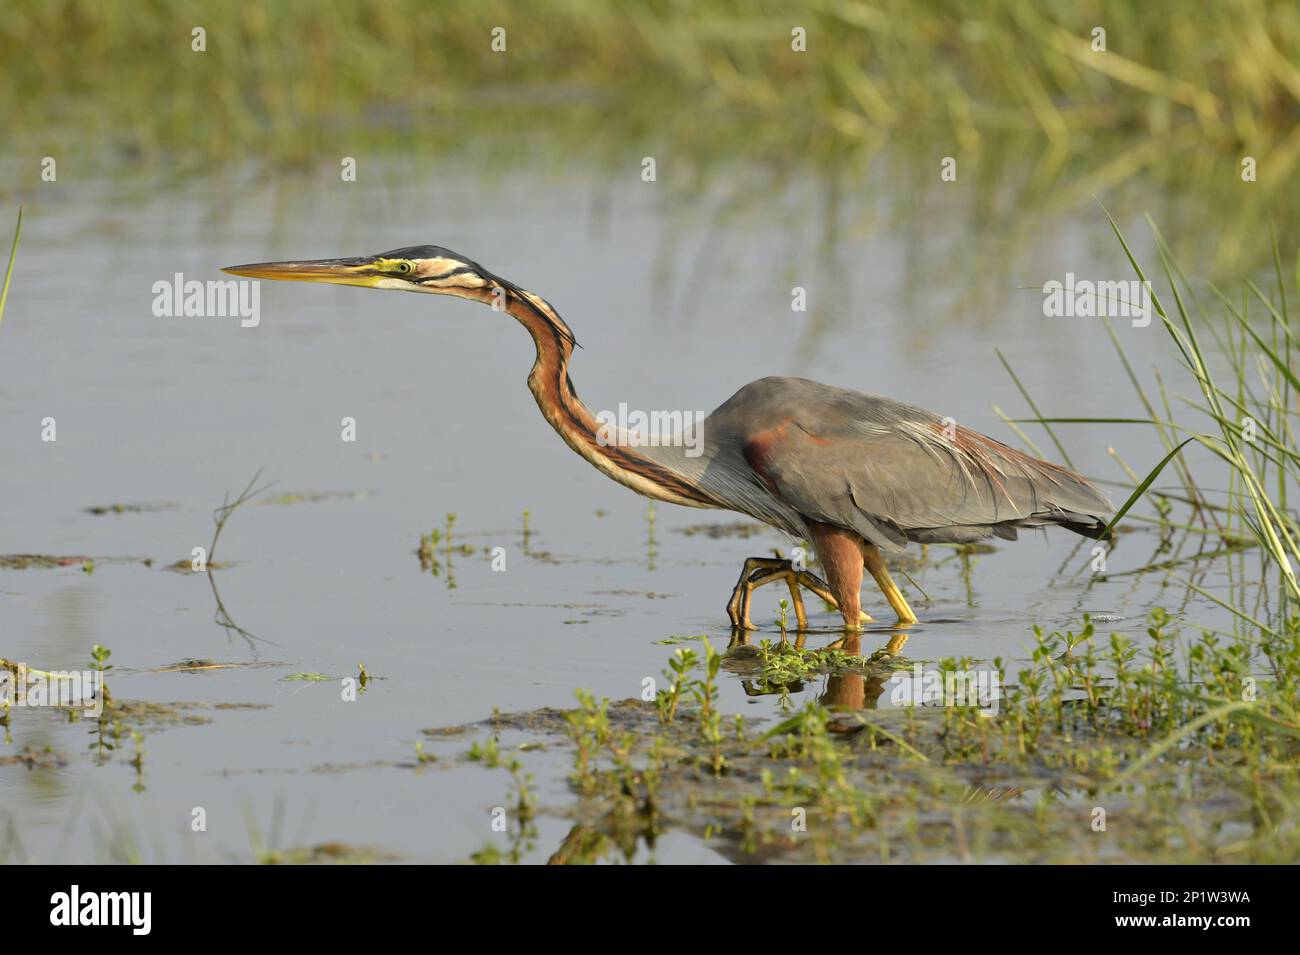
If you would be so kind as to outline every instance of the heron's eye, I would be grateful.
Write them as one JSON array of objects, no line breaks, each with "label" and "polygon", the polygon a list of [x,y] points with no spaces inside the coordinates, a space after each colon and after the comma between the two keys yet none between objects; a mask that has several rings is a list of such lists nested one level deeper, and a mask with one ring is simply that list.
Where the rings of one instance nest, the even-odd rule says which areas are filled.
[{"label": "heron's eye", "polygon": [[403,274],[409,274],[413,269],[412,263],[404,261],[398,263],[396,267],[396,272]]}]

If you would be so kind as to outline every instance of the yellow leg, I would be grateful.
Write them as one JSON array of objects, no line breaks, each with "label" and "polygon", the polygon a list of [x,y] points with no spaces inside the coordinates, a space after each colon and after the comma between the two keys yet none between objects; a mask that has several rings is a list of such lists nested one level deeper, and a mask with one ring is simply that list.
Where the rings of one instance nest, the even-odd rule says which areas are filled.
[{"label": "yellow leg", "polygon": [[868,545],[864,552],[864,564],[897,616],[899,625],[917,623],[917,618],[907,603],[903,595],[892,580],[885,561],[876,547]]}]

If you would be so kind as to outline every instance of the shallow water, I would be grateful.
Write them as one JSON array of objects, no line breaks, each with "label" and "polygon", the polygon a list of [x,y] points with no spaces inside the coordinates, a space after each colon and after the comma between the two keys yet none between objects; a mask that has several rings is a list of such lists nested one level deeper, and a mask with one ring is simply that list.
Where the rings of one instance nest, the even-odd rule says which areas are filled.
[{"label": "shallow water", "polygon": [[[709,199],[685,210],[640,181],[511,177],[489,184],[469,169],[442,173],[435,189],[401,172],[342,186],[318,177],[269,183],[201,180],[155,192],[129,181],[32,202],[0,342],[0,454],[7,498],[0,553],[93,556],[96,565],[0,571],[0,656],[53,670],[86,666],[93,643],[112,649],[110,688],[117,699],[252,706],[188,711],[211,719],[196,726],[144,721],[142,773],[128,763],[132,742],[100,766],[87,752],[93,726],[52,712],[15,712],[1,756],[48,744],[67,761],[58,769],[0,765],[0,849],[9,860],[245,860],[259,839],[274,848],[344,842],[410,861],[459,861],[492,840],[491,809],[508,799],[508,777],[456,759],[483,730],[433,739],[420,730],[482,721],[493,712],[569,705],[578,686],[615,700],[634,696],[663,669],[674,634],[728,640],[724,605],[743,559],[789,543],[773,531],[745,538],[682,532],[735,515],[648,504],[578,460],[544,424],[524,383],[533,356],[527,335],[508,318],[468,302],[264,282],[257,329],[230,318],[156,318],[150,308],[157,279],[220,277],[218,267],[245,261],[358,254],[429,242],[452,248],[553,302],[582,342],[571,372],[590,407],[709,410],[762,374],[796,374],[915,402],[1015,445],[991,404],[1016,417],[1029,413],[993,350],[999,347],[1047,416],[1141,416],[1099,320],[1044,318],[1040,285],[1065,274],[1127,280],[1122,254],[1095,208],[1020,221],[1015,263],[994,273],[976,263],[1009,236],[971,233],[960,208],[938,197],[904,228],[866,203],[838,209],[833,227],[812,183],[723,216]],[[1090,543],[1063,532],[1031,534],[974,559],[968,580],[952,552],[935,548],[913,576],[930,595],[904,649],[909,660],[1003,657],[1011,673],[1030,651],[1033,624],[1067,626],[1083,611],[1115,615],[1103,627],[1141,637],[1149,608],[1164,604],[1197,626],[1230,627],[1227,614],[1205,599],[1139,576],[1092,581]],[[1062,426],[1061,434],[1079,471],[1121,480],[1109,444],[1143,474],[1164,454],[1146,429]],[[212,511],[259,470],[273,487],[231,517],[216,551],[223,608],[249,638],[213,622],[217,606],[206,576],[163,569],[211,541]],[[534,859],[544,859],[567,832],[567,756],[555,746],[525,754],[544,809]],[[1136,363],[1172,368],[1171,350],[1157,326],[1117,329]],[[422,572],[415,548],[455,513],[452,572]],[[658,861],[726,861],[693,836],[672,834],[656,847]],[[774,698],[747,698],[737,678],[724,679],[721,708],[758,718],[776,713]],[[1155,541],[1136,533],[1109,556],[1111,573],[1147,564]],[[338,681],[362,663],[374,678],[356,702],[343,702]],[[758,595],[754,617],[775,635],[776,589]],[[157,672],[187,659],[267,666]],[[112,503],[158,504],[139,513],[86,513]],[[810,311],[790,311],[793,285],[808,288]],[[883,626],[862,641],[867,654],[892,637]],[[506,570],[494,571],[484,548],[505,547]],[[868,585],[865,606],[884,620],[888,609]],[[344,416],[357,419],[356,443],[339,440]],[[1223,568],[1209,568],[1201,586],[1223,588]],[[193,808],[206,809],[207,832],[190,831]],[[43,418],[57,419],[57,441],[41,441]],[[439,762],[415,767],[418,740]],[[330,681],[285,681],[298,673],[324,673]],[[1043,452],[1056,459],[1049,439],[1030,429]],[[817,680],[795,700],[824,692]]]}]

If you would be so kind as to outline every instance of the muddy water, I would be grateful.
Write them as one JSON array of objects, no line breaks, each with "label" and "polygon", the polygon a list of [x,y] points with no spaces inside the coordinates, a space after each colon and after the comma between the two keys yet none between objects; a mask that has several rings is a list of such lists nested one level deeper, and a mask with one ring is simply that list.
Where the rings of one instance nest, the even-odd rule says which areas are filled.
[{"label": "muddy water", "polygon": [[[1004,247],[1008,235],[972,232],[963,210],[936,200],[924,217],[840,209],[833,231],[811,184],[754,209],[715,214],[711,197],[684,211],[639,182],[513,178],[486,184],[469,169],[429,187],[405,172],[341,187],[325,180],[198,182],[157,192],[142,182],[70,188],[64,199],[33,201],[0,341],[0,454],[5,500],[0,553],[94,557],[93,574],[80,565],[0,570],[0,656],[51,669],[84,667],[93,643],[112,649],[110,686],[117,699],[191,705],[142,718],[106,759],[89,752],[94,726],[50,711],[14,713],[0,756],[51,746],[54,765],[0,765],[0,855],[14,860],[248,860],[256,849],[339,843],[410,861],[459,861],[492,840],[491,810],[508,799],[508,777],[458,759],[483,732],[425,738],[420,730],[482,721],[493,712],[568,705],[577,686],[621,700],[662,670],[675,634],[727,639],[724,605],[742,559],[789,545],[773,531],[746,538],[683,532],[732,515],[648,505],[577,459],[544,424],[523,382],[533,357],[527,335],[508,318],[467,302],[343,288],[264,283],[256,329],[231,318],[155,318],[152,283],[173,278],[219,279],[219,266],[268,259],[361,254],[420,242],[444,245],[549,298],[583,343],[571,373],[592,408],[708,410],[761,374],[796,374],[909,400],[1016,444],[990,404],[1020,416],[1028,412],[993,350],[1000,347],[1046,415],[1140,415],[1097,320],[1044,318],[1041,284],[1049,279],[1130,277],[1101,217],[1091,208],[1019,224],[1014,259],[990,266],[987,249]],[[1213,604],[1135,577],[1090,583],[1090,545],[1062,531],[999,544],[968,568],[937,548],[913,575],[930,596],[904,650],[911,660],[1026,658],[1033,624],[1064,626],[1084,610],[1116,615],[1106,627],[1141,636],[1144,613],[1162,603],[1196,624],[1228,625]],[[1162,455],[1147,431],[1064,426],[1062,436],[1080,471],[1119,480],[1109,444],[1143,472]],[[555,746],[525,755],[543,804],[537,860],[564,837],[567,755]],[[216,550],[222,619],[206,576],[164,569],[211,542],[213,509],[259,470],[272,487],[230,519]],[[451,563],[430,574],[415,557],[420,534],[444,525],[454,513]],[[1170,365],[1158,328],[1118,328],[1138,363]],[[659,843],[660,861],[724,861],[702,842],[680,833]],[[776,711],[730,676],[722,687],[723,710],[758,718]],[[1146,564],[1154,542],[1135,535],[1110,558],[1112,572]],[[373,678],[355,702],[343,701],[340,683],[363,663]],[[754,617],[774,633],[776,590],[758,596]],[[198,670],[163,669],[191,659],[238,665]],[[91,514],[86,507],[149,504],[139,512]],[[791,311],[791,287],[807,289],[808,312]],[[885,628],[864,639],[864,653],[890,641]],[[341,441],[341,420],[356,419],[356,442]],[[505,570],[495,570],[485,550],[503,547]],[[42,441],[44,418],[55,418],[57,441]],[[415,766],[417,741],[438,761]],[[194,809],[203,808],[207,831],[193,832]],[[795,700],[826,691],[814,681]]]}]

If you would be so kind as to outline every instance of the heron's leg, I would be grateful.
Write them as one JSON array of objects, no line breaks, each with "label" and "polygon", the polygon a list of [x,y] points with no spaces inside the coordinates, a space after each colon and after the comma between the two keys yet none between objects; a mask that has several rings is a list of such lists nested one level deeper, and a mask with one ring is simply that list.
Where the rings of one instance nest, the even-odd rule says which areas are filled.
[{"label": "heron's leg", "polygon": [[727,606],[727,611],[733,627],[742,627],[741,615],[742,601],[747,603],[747,594],[745,587],[750,578],[757,575],[756,571],[789,566],[789,561],[773,558],[748,558],[744,563],[741,573]]},{"label": "heron's leg", "polygon": [[851,631],[861,629],[861,615],[860,592],[864,563],[861,537],[855,533],[838,527],[810,522],[809,526],[818,555],[825,570],[829,585],[836,598],[836,604],[843,617],[845,628]]},{"label": "heron's leg", "polygon": [[900,624],[911,624],[917,622],[917,618],[890,576],[885,560],[876,546],[868,544],[863,549],[864,564],[896,614]]}]

